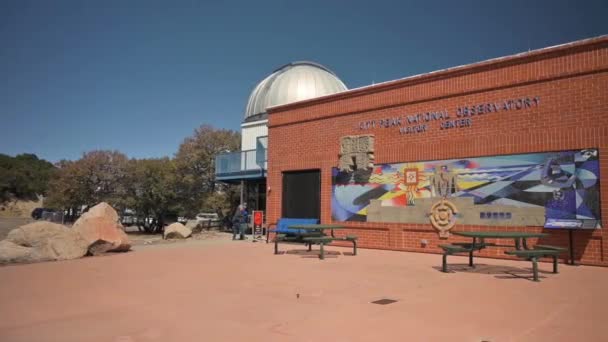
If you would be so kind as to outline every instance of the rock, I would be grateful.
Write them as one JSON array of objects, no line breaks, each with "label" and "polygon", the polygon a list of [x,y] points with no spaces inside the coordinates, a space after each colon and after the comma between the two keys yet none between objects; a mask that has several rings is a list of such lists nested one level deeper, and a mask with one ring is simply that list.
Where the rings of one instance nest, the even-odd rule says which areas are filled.
[{"label": "rock", "polygon": [[81,216],[76,222],[73,227],[88,243],[89,247],[101,243],[98,241],[105,241],[112,246],[105,251],[107,252],[117,252],[128,251],[132,246],[126,233],[122,230],[122,226],[104,217],[87,217]]},{"label": "rock", "polygon": [[90,208],[84,215],[96,217],[105,217],[110,220],[114,222],[119,222],[119,216],[115,209],[111,206],[105,202],[100,202],[100,203]]},{"label": "rock", "polygon": [[202,224],[200,224],[200,222],[196,220],[188,220],[185,225],[185,227],[189,229],[193,232],[200,232],[202,229]]},{"label": "rock", "polygon": [[62,225],[44,221],[40,221],[22,226],[10,231],[2,246],[7,250],[0,252],[0,254],[7,253],[6,258],[15,261],[10,261],[2,259],[5,262],[33,262],[53,260],[66,260],[79,258],[83,256],[87,253],[88,243],[78,234],[66,227]]},{"label": "rock", "polygon": [[88,247],[89,254],[90,254],[95,256],[104,254],[108,252],[114,248],[114,244],[110,242],[102,240],[98,240],[96,241]]},{"label": "rock", "polygon": [[110,252],[122,252],[127,251],[132,247],[128,237],[123,228],[118,221],[118,216],[115,210],[106,203],[102,202],[92,208],[78,219],[74,224],[72,228],[74,230],[88,242],[90,254]]},{"label": "rock", "polygon": [[185,226],[185,227],[190,229],[192,230],[198,227],[198,221],[196,220],[187,220]]},{"label": "rock", "polygon": [[31,255],[34,248],[28,247],[24,247],[16,244],[6,240],[2,240],[4,241],[0,241],[0,263],[16,263],[31,262]]},{"label": "rock", "polygon": [[164,236],[163,237],[166,239],[184,239],[190,237],[192,234],[192,229],[189,228],[180,223],[174,223],[164,228]]}]

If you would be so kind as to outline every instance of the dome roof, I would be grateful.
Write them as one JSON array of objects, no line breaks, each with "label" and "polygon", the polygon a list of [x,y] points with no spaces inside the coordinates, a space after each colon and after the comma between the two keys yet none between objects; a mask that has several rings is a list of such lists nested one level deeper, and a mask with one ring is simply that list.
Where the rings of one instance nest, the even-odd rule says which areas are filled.
[{"label": "dome roof", "polygon": [[283,66],[276,70],[257,85],[252,92],[248,101],[245,113],[245,121],[251,121],[265,118],[266,114],[266,108],[336,93],[347,90],[347,88],[341,80],[329,69],[321,65],[310,62],[294,62]]}]

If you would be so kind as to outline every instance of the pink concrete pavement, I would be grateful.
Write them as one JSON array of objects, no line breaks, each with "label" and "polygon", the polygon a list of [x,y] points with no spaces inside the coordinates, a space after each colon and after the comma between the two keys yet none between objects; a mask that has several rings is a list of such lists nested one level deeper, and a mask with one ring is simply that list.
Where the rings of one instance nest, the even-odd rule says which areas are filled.
[{"label": "pink concrete pavement", "polygon": [[[479,266],[475,272],[458,271],[448,274],[438,272],[441,256],[410,253],[369,250],[361,250],[358,256],[332,255],[323,261],[304,253],[273,256],[271,244],[221,240],[189,243],[146,247],[132,253],[60,262],[0,267],[0,341],[79,341],[371,341],[607,341],[608,329],[604,315],[608,306],[608,268],[560,266],[560,274],[542,273],[540,284],[520,277],[529,275],[530,263],[504,260],[478,259]],[[369,303],[382,297],[399,301],[385,306]],[[463,269],[466,258],[454,257],[449,261],[462,264],[456,269]],[[332,252],[349,253],[349,248],[328,248]],[[283,246],[283,250],[303,250],[302,246]],[[550,264],[541,264],[541,270],[550,272]]]}]

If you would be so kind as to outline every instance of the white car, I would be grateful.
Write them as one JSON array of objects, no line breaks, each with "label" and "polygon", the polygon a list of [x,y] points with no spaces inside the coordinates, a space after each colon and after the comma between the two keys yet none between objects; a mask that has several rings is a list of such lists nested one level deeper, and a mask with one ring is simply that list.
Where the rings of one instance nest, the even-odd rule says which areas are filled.
[{"label": "white car", "polygon": [[202,223],[206,223],[209,221],[215,222],[219,222],[219,216],[216,214],[218,213],[200,213],[196,215],[196,220],[198,224]]}]

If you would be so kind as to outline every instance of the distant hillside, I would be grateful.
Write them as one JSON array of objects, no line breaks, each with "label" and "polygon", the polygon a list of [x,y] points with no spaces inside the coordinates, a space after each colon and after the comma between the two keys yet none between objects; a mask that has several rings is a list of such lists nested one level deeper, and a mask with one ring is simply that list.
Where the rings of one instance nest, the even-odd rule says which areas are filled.
[{"label": "distant hillside", "polygon": [[4,202],[16,199],[27,201],[36,201],[39,194],[45,195],[48,188],[49,182],[56,170],[55,166],[46,160],[40,159],[34,154],[21,154],[14,157],[0,153],[0,203],[2,206]]},{"label": "distant hillside", "polygon": [[31,218],[31,213],[35,208],[43,206],[43,200],[42,196],[36,201],[24,200],[20,200],[12,199],[0,204],[0,217],[5,218]]}]

